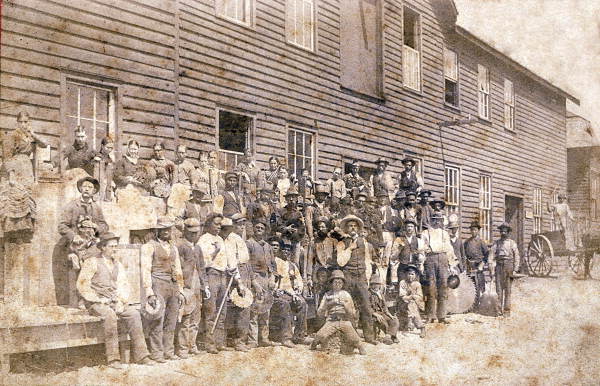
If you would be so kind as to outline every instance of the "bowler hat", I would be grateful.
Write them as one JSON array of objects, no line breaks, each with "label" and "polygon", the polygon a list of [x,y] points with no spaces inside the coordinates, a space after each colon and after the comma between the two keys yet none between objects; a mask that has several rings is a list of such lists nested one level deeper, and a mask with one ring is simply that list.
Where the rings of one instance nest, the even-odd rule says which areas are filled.
[{"label": "bowler hat", "polygon": [[503,222],[502,224],[498,226],[497,230],[507,229],[508,232],[510,232],[512,231],[512,227],[506,222]]},{"label": "bowler hat", "polygon": [[196,218],[192,217],[187,219],[184,222],[185,229],[190,232],[200,232],[201,230],[201,226],[200,221]]},{"label": "bowler hat", "polygon": [[387,165],[389,165],[389,161],[384,158],[380,157],[376,160],[375,164],[376,162],[376,164],[383,163]]},{"label": "bowler hat", "polygon": [[118,240],[121,238],[120,237],[111,232],[107,232],[100,234],[99,239],[96,246],[101,247],[106,244],[109,240],[113,240],[114,239]]},{"label": "bowler hat", "polygon": [[410,157],[406,156],[408,157],[405,157],[402,161],[401,160],[402,164],[406,164],[409,163],[414,166],[416,163],[414,159]]},{"label": "bowler hat", "polygon": [[348,215],[342,219],[340,223],[340,226],[343,230],[349,222],[354,221],[358,223],[359,228],[363,229],[362,228],[364,227],[364,223],[363,220],[358,217],[354,215]]},{"label": "bowler hat", "polygon": [[417,274],[419,274],[419,270],[416,265],[410,264],[406,266],[405,271],[408,272],[413,271]]},{"label": "bowler hat", "polygon": [[478,220],[473,220],[470,225],[468,229],[475,228],[481,229],[481,226]]},{"label": "bowler hat", "polygon": [[455,289],[459,287],[460,283],[460,279],[458,275],[453,274],[448,276],[447,283],[448,288]]},{"label": "bowler hat", "polygon": [[412,191],[407,191],[409,192],[405,192],[405,197],[408,198],[410,196],[414,196],[416,198],[417,195],[416,192]]},{"label": "bowler hat", "polygon": [[80,193],[81,191],[81,187],[83,183],[87,181],[88,182],[92,183],[94,187],[94,194],[95,194],[99,191],[100,187],[99,181],[94,178],[89,176],[87,176],[82,178],[77,181],[77,188]]},{"label": "bowler hat", "polygon": [[340,270],[334,270],[329,278],[329,281],[331,281],[334,279],[342,279],[345,283],[345,277],[344,273]]},{"label": "bowler hat", "polygon": [[446,201],[440,198],[434,198],[428,202],[432,208],[436,203],[441,203],[441,207],[442,209],[445,208],[446,203],[444,202]]},{"label": "bowler hat", "polygon": [[150,303],[146,301],[141,310],[141,316],[148,321],[154,321],[160,319],[164,315],[165,305],[164,300],[161,295],[155,293],[156,301],[154,306],[150,305]]},{"label": "bowler hat", "polygon": [[329,195],[330,194],[329,190],[327,186],[322,184],[318,184],[315,188],[315,195],[320,194],[325,194]]},{"label": "bowler hat", "polygon": [[430,190],[421,190],[419,194],[419,196],[424,197],[426,196],[429,197],[433,194],[432,193]]}]

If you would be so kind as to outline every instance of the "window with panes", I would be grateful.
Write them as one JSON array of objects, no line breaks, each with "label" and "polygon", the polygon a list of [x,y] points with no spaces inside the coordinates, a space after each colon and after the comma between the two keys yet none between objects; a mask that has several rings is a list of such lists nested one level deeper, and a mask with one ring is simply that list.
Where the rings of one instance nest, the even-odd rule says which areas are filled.
[{"label": "window with panes", "polygon": [[216,14],[221,17],[249,26],[252,24],[253,0],[215,0]]},{"label": "window with panes", "polygon": [[293,44],[309,50],[314,50],[315,20],[314,0],[287,0],[286,3],[287,7],[286,12],[286,27],[287,41]]},{"label": "window with panes", "polygon": [[492,176],[482,174],[480,177],[480,198],[479,213],[481,229],[480,231],[482,239],[488,242],[492,240],[492,231],[491,233],[492,225]]},{"label": "window with panes", "polygon": [[288,128],[288,167],[290,175],[296,175],[298,178],[301,174],[303,169],[308,170],[309,174],[314,177],[316,168],[315,157],[315,136],[313,133],[295,128]]},{"label": "window with panes", "polygon": [[515,129],[515,99],[514,86],[511,80],[505,79],[504,84],[504,125],[506,129],[511,131]]},{"label": "window with panes", "polygon": [[107,136],[116,137],[116,105],[115,90],[92,83],[88,83],[80,80],[67,79],[66,84],[66,125],[67,133],[73,133],[78,126],[81,126],[87,134],[89,146],[95,150],[99,150],[103,138]]},{"label": "window with panes", "polygon": [[420,22],[420,15],[405,6],[403,12],[403,39],[402,62],[402,69],[403,85],[417,91],[421,91],[421,56],[420,49],[421,45]]},{"label": "window with panes", "polygon": [[591,219],[596,220],[600,219],[600,175],[595,175],[591,178],[590,189],[590,215]]},{"label": "window with panes", "polygon": [[458,86],[458,57],[457,53],[447,48],[444,48],[444,69],[445,91],[445,103],[452,106],[457,107],[459,103]]},{"label": "window with panes", "polygon": [[247,149],[252,153],[252,137],[254,129],[255,117],[240,113],[219,109],[217,111],[218,123],[218,136],[219,168],[222,170],[232,170],[242,160],[244,153]]},{"label": "window with panes", "polygon": [[542,229],[542,188],[534,188],[533,193],[533,234],[541,233]]},{"label": "window with panes", "polygon": [[482,65],[478,64],[478,109],[479,117],[489,120],[490,116],[490,79],[489,72],[488,68]]},{"label": "window with panes", "polygon": [[450,166],[445,166],[445,195],[446,211],[448,215],[454,213],[459,214],[460,210],[460,169],[456,167]]}]

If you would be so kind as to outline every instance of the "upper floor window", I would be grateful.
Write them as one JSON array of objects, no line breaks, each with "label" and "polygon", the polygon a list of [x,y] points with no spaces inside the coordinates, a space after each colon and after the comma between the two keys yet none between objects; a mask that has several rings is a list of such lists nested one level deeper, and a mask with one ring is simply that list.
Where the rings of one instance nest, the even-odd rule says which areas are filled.
[{"label": "upper floor window", "polygon": [[288,42],[309,50],[314,50],[315,20],[314,0],[287,0],[286,25],[286,33]]},{"label": "upper floor window", "polygon": [[67,78],[66,83],[66,125],[67,133],[73,133],[78,125],[83,127],[86,132],[90,147],[95,150],[99,150],[102,139],[107,136],[111,136],[114,139],[116,135],[116,105],[115,90],[98,84],[90,83],[84,81]]},{"label": "upper floor window", "polygon": [[505,78],[504,85],[504,125],[506,129],[511,131],[515,129],[515,99],[514,88],[513,83],[509,80]]},{"label": "upper floor window", "polygon": [[458,58],[457,53],[447,48],[444,48],[444,68],[445,90],[445,103],[453,106],[457,107],[459,103],[458,92]]},{"label": "upper floor window", "polygon": [[288,133],[288,167],[290,175],[301,176],[303,170],[307,170],[310,176],[314,176],[316,167],[315,152],[315,135],[310,132],[294,128],[289,128]]},{"label": "upper floor window", "polygon": [[255,118],[251,116],[226,110],[219,109],[217,114],[218,118],[217,127],[218,125],[218,149],[220,154],[219,165],[219,169],[224,170],[232,170],[242,159],[245,151],[249,148],[252,152],[252,137],[254,129]]},{"label": "upper floor window", "polygon": [[421,51],[420,32],[420,15],[405,6],[403,12],[403,38],[402,61],[402,69],[403,85],[417,91],[421,90]]},{"label": "upper floor window", "polygon": [[245,25],[249,27],[252,23],[253,0],[215,0],[216,12],[217,15]]},{"label": "upper floor window", "polygon": [[448,215],[454,213],[458,214],[460,210],[460,169],[456,167],[449,166],[445,166],[445,196],[446,208]]},{"label": "upper floor window", "polygon": [[533,234],[541,233],[542,229],[542,188],[534,188],[533,193]]},{"label": "upper floor window", "polygon": [[488,120],[490,119],[490,79],[489,72],[488,68],[482,65],[478,64],[478,109],[479,117]]}]

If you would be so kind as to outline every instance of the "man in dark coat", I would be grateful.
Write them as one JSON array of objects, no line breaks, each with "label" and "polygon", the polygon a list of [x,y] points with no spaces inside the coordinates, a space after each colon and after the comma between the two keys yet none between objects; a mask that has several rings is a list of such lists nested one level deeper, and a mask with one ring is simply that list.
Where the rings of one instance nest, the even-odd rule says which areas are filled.
[{"label": "man in dark coat", "polygon": [[478,221],[474,220],[470,225],[471,237],[466,240],[464,244],[464,248],[466,260],[466,267],[468,275],[470,276],[474,283],[476,288],[476,300],[475,304],[478,305],[481,294],[485,291],[485,284],[484,265],[488,258],[489,249],[480,236],[480,231],[481,227]]},{"label": "man in dark coat", "polygon": [[409,157],[407,157],[401,161],[405,169],[400,173],[399,178],[399,189],[406,192],[410,191],[415,192],[418,194],[421,190],[423,186],[423,181],[415,169],[416,161]]},{"label": "man in dark coat", "polygon": [[78,126],[74,133],[75,137],[74,142],[65,152],[65,158],[67,161],[67,169],[81,168],[82,169],[91,176],[93,176],[95,164],[100,161],[100,158],[96,151],[90,148],[89,144],[87,142],[87,135],[83,127]]}]

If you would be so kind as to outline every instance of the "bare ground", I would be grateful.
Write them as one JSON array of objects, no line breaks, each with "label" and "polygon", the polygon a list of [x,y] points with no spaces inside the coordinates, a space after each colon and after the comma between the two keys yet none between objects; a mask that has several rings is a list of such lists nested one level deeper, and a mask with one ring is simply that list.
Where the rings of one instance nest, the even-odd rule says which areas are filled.
[{"label": "bare ground", "polygon": [[[494,318],[473,314],[452,316],[450,325],[429,325],[428,336],[423,340],[412,334],[402,337],[400,344],[389,346],[367,346],[368,356],[348,356],[309,351],[307,346],[299,346],[295,349],[275,348],[260,348],[245,354],[230,351],[216,355],[203,354],[193,358],[150,367],[130,365],[123,370],[114,370],[103,366],[85,367],[59,373],[9,374],[2,382],[8,385],[44,384],[78,384],[181,385],[190,384],[229,385],[253,385],[274,384],[279,385],[430,384],[583,384],[596,385],[600,383],[600,280],[580,281],[567,276],[555,279],[523,278],[514,286],[513,311],[509,318]],[[95,355],[103,355],[97,349]]]}]

